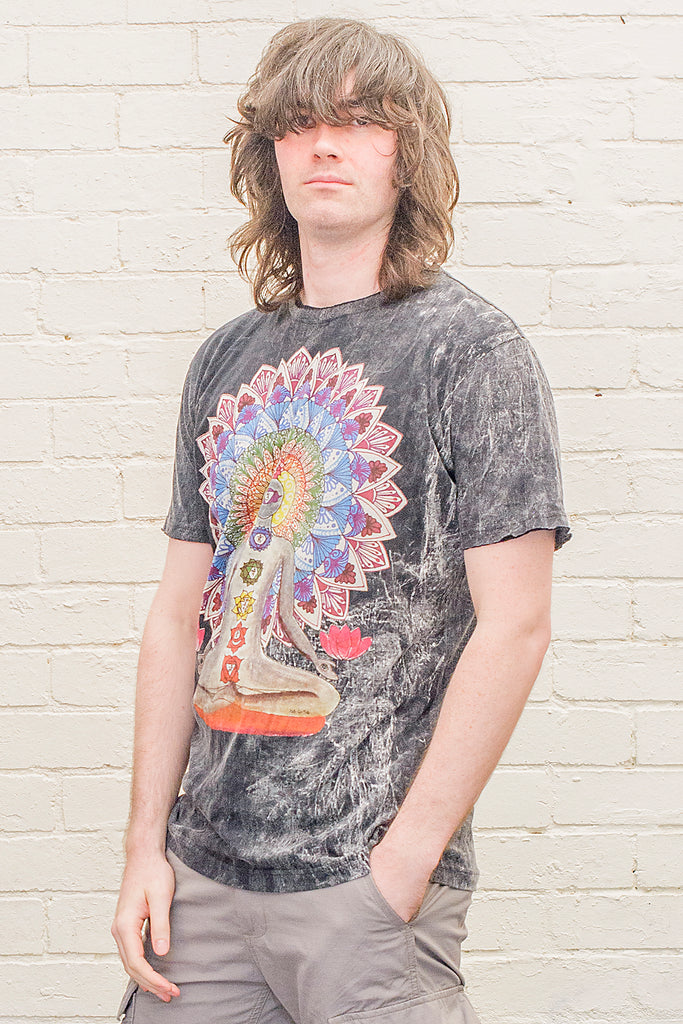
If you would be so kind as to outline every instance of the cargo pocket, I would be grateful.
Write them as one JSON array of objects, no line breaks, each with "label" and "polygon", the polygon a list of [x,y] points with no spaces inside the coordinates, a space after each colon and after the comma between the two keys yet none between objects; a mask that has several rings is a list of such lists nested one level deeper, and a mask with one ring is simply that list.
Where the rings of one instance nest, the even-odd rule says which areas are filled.
[{"label": "cargo pocket", "polygon": [[368,1010],[348,1011],[328,1018],[328,1024],[481,1024],[461,985],[456,985],[439,991],[393,1002],[385,1006]]},{"label": "cargo pocket", "polygon": [[117,1012],[117,1021],[127,1024],[133,1024],[135,1011],[135,997],[139,986],[137,982],[130,978]]}]

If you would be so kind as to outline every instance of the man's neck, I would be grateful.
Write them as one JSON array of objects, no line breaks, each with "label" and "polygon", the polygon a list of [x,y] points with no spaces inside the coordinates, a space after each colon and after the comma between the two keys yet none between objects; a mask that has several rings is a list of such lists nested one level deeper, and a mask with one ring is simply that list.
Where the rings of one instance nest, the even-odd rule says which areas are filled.
[{"label": "man's neck", "polygon": [[381,231],[362,240],[354,239],[314,239],[304,236],[300,237],[303,279],[303,289],[299,297],[302,304],[320,308],[350,301],[379,292],[379,271],[387,236],[387,231]]}]

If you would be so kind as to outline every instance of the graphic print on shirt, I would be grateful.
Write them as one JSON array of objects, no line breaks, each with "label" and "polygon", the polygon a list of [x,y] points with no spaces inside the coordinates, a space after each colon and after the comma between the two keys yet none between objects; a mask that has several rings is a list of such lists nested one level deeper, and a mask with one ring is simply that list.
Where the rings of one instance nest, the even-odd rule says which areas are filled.
[{"label": "graphic print on shirt", "polygon": [[[367,590],[367,573],[384,570],[389,564],[384,542],[396,536],[389,518],[406,505],[406,497],[392,479],[401,466],[391,456],[403,435],[381,420],[385,407],[376,405],[383,389],[362,378],[364,364],[346,365],[338,348],[312,355],[304,346],[276,368],[265,364],[235,395],[222,394],[208,431],[197,440],[206,461],[201,493],[209,505],[209,517],[216,547],[202,602],[202,618],[210,633],[194,697],[196,711],[212,729],[274,735],[308,735],[319,732],[339,701],[334,660],[361,657],[373,641],[346,623],[351,592]],[[272,636],[309,658],[310,668],[303,669],[276,660],[266,651]],[[305,630],[315,632],[327,657],[321,657]],[[324,628],[324,616],[333,621]]]}]

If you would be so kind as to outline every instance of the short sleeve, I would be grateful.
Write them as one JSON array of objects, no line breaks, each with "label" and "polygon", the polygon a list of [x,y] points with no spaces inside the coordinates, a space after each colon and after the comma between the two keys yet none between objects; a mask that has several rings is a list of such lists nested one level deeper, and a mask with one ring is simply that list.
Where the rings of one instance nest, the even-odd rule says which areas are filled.
[{"label": "short sleeve", "polygon": [[452,474],[456,487],[457,515],[463,548],[488,544],[518,536],[535,529],[555,529],[555,551],[571,538],[570,524],[564,506],[557,421],[550,387],[537,355],[525,337],[519,334],[471,357],[453,376],[447,393],[443,438],[452,462]]},{"label": "short sleeve", "polygon": [[171,503],[162,529],[169,537],[186,541],[213,543],[209,520],[209,506],[200,493],[199,489],[204,479],[202,472],[203,458],[196,440],[197,436],[195,426],[197,416],[196,399],[197,359],[190,364],[184,383],[177,425]]}]

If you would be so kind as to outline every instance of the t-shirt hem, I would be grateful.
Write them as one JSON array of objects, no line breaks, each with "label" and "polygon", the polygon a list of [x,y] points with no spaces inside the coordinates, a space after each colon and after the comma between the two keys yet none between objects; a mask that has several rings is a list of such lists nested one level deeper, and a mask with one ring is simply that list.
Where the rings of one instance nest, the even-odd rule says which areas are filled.
[{"label": "t-shirt hem", "polygon": [[565,518],[559,522],[557,516],[541,516],[521,523],[513,524],[509,522],[487,528],[486,530],[467,535],[463,533],[461,542],[463,550],[474,547],[495,543],[503,540],[516,538],[534,530],[549,529],[555,529],[554,550],[558,550],[573,537],[570,526]]},{"label": "t-shirt hem", "polygon": [[[169,827],[167,834],[167,848],[189,868],[219,883],[246,890],[265,892],[296,892],[328,887],[362,877],[369,873],[369,858],[361,854],[353,855],[335,860],[335,870],[310,864],[303,864],[286,868],[267,868],[250,865],[245,862],[216,857],[208,849],[187,843]],[[478,868],[472,871],[455,870],[440,862],[430,877],[431,881],[457,889],[472,891],[476,889],[479,876]]]}]

